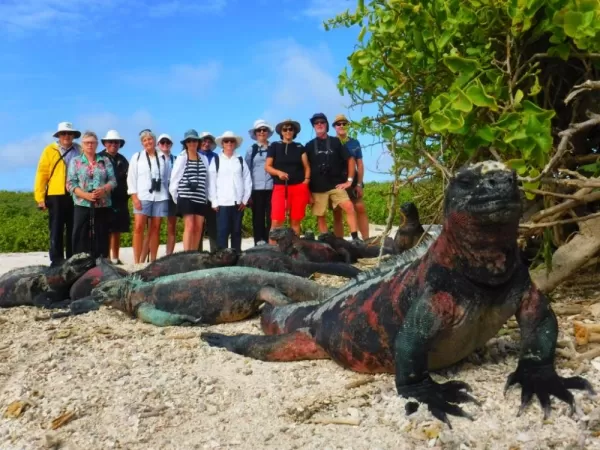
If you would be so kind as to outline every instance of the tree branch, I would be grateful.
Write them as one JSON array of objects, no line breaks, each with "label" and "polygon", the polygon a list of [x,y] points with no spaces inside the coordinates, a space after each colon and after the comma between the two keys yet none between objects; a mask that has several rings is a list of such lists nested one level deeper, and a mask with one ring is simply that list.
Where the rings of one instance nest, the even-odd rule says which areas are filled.
[{"label": "tree branch", "polygon": [[599,217],[600,217],[600,211],[586,216],[577,217],[572,219],[568,219],[546,222],[530,224],[519,224],[519,228],[531,229],[536,228],[544,228],[553,226],[579,222],[585,221]]},{"label": "tree branch", "polygon": [[564,103],[567,104],[575,97],[580,93],[584,91],[591,90],[600,90],[600,80],[596,81],[588,80],[578,85],[574,86],[572,92],[565,98]]}]

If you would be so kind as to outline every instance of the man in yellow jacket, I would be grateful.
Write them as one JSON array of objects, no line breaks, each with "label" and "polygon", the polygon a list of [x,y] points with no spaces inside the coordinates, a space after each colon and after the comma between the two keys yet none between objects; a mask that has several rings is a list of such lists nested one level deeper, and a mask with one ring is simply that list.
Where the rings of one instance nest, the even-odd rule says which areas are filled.
[{"label": "man in yellow jacket", "polygon": [[[66,180],[68,164],[73,158],[81,153],[81,146],[73,141],[81,136],[81,132],[75,129],[71,122],[60,122],[54,136],[59,141],[50,144],[44,148],[39,160],[35,178],[34,191],[34,198],[40,210],[48,210],[49,214],[50,247],[49,254],[51,265],[56,265],[72,256],[73,200],[66,188]],[[66,238],[63,236],[66,230]]]}]

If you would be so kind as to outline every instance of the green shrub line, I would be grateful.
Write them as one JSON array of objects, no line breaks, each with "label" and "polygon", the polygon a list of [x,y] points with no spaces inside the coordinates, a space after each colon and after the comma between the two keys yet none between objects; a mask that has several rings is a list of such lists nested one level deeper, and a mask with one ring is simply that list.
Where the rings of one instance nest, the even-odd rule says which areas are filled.
[{"label": "green shrub line", "polygon": [[[0,191],[0,252],[4,253],[21,252],[47,251],[49,244],[48,213],[38,210],[31,192]],[[387,222],[391,182],[371,182],[365,184],[365,203],[370,223],[383,225]],[[400,189],[397,202],[398,207],[404,202],[413,200],[418,189],[412,185]],[[252,210],[246,210],[243,220],[243,237],[252,237]],[[302,225],[302,230],[318,230],[317,226],[316,217],[311,214],[309,207]],[[123,233],[121,239],[121,245],[128,248],[132,245],[132,233]],[[426,210],[432,199],[419,194],[420,201],[414,200],[418,207],[421,202]],[[181,241],[183,232],[183,221],[178,219],[177,228],[177,242]],[[166,224],[164,220],[161,229],[161,244],[166,243]],[[328,224],[332,228],[332,213],[328,212]],[[345,224],[346,233],[350,234],[346,224]],[[422,213],[422,219],[425,223],[424,217]],[[132,209],[130,200],[130,212]]]}]

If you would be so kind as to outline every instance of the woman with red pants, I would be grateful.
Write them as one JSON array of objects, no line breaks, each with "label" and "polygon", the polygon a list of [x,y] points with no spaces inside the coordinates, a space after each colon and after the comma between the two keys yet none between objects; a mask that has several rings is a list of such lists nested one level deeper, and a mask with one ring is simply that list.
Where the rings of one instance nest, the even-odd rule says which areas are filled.
[{"label": "woman with red pants", "polygon": [[305,216],[306,207],[310,199],[309,183],[310,179],[310,167],[305,149],[303,145],[294,141],[301,129],[300,124],[296,121],[288,119],[276,125],[276,131],[282,140],[271,143],[268,149],[265,165],[265,169],[273,178],[273,188],[271,208],[272,229],[280,227],[285,223],[286,205],[290,215],[291,228],[300,236],[300,225]]}]

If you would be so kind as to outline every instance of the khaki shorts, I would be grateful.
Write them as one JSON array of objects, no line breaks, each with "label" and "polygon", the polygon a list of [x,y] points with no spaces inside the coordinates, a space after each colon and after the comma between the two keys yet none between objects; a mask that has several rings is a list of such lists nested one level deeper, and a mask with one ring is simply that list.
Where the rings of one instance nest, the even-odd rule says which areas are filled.
[{"label": "khaki shorts", "polygon": [[332,208],[335,208],[342,203],[350,200],[346,190],[340,189],[333,189],[326,192],[320,193],[312,193],[313,198],[314,202],[312,206],[312,214],[316,216],[324,216],[329,206],[331,200]]}]

